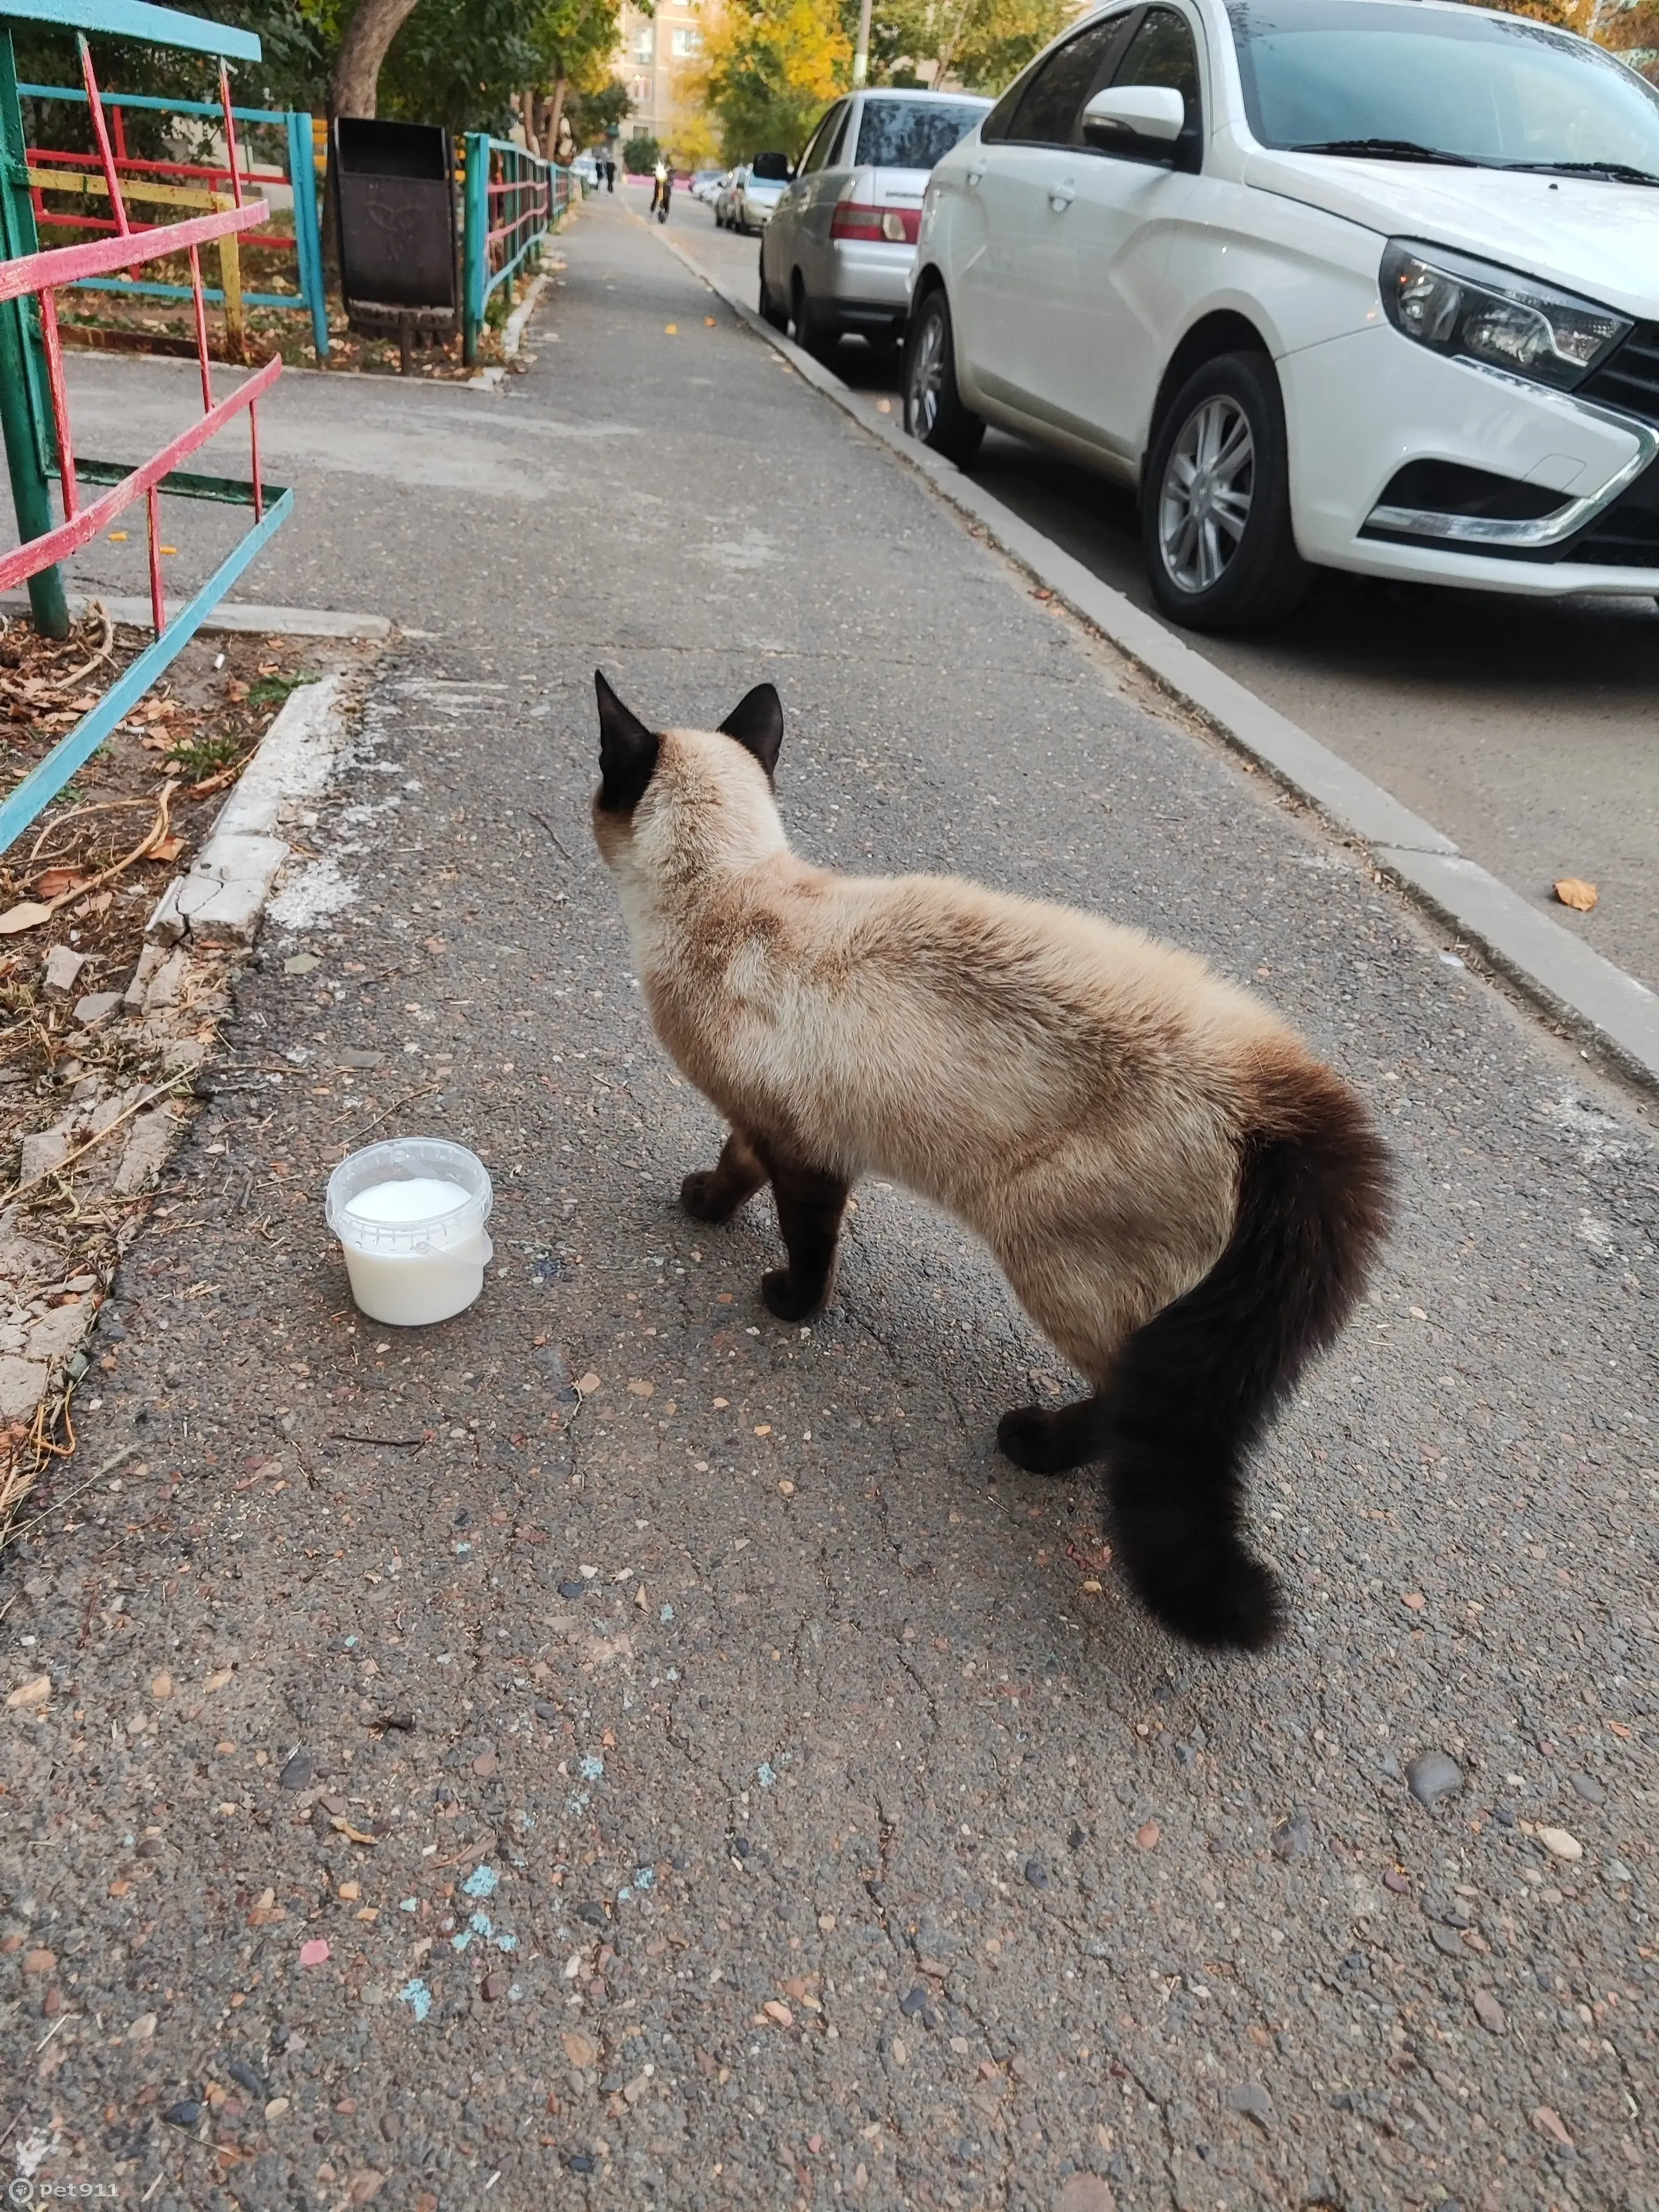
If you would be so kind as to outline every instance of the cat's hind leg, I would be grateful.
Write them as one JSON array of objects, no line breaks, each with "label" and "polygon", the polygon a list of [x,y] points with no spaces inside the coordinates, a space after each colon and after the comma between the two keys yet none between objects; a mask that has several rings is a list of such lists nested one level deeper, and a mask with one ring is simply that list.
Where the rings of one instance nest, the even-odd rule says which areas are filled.
[{"label": "cat's hind leg", "polygon": [[1059,1474],[1104,1457],[1107,1442],[1105,1420],[1099,1397],[1091,1397],[1054,1410],[1033,1405],[1013,1409],[1001,1417],[997,1433],[999,1447],[1008,1459],[1028,1473]]},{"label": "cat's hind leg", "polygon": [[769,1170],[744,1133],[734,1128],[728,1136],[714,1168],[695,1172],[684,1179],[680,1196],[683,1208],[696,1219],[716,1224],[731,1218],[766,1182]]},{"label": "cat's hind leg", "polygon": [[799,1322],[819,1311],[827,1300],[834,1275],[841,1224],[848,1192],[848,1183],[840,1176],[802,1165],[767,1146],[764,1155],[772,1182],[781,1231],[788,1257],[787,1267],[769,1272],[761,1281],[762,1297],[770,1311],[783,1321]]}]

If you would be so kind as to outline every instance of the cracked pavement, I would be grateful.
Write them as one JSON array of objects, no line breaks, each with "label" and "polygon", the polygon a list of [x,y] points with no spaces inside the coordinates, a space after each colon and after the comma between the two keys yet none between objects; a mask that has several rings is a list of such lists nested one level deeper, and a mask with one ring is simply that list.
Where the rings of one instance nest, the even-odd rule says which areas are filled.
[{"label": "cracked pavement", "polygon": [[[265,927],[198,1116],[100,1320],[64,1506],[0,1580],[5,1692],[46,1674],[51,1696],[1,1713],[0,2063],[7,2157],[158,2208],[521,2205],[1008,2207],[1011,2212],[1657,2206],[1654,1352],[1659,1206],[1652,1114],[1474,972],[1352,854],[1161,703],[733,319],[622,210],[598,203],[573,228],[526,374],[497,395],[292,378],[269,411],[302,507],[260,568],[262,598],[382,611],[419,629],[384,655],[313,854]],[[652,1042],[585,815],[594,775],[593,665],[649,719],[710,725],[764,676],[786,702],[781,796],[802,848],[849,868],[951,868],[1146,925],[1261,987],[1367,1092],[1397,1149],[1404,1201],[1374,1297],[1269,1442],[1251,1493],[1257,1531],[1288,1583],[1292,1632],[1261,1662],[1215,1662],[1152,1629],[1115,1581],[1087,1482],[1021,1476],[994,1454],[1000,1411],[1072,1387],[979,1249],[894,1189],[860,1189],[833,1308],[809,1330],[772,1322],[757,1292],[777,1248],[766,1200],[720,1231],[681,1217],[673,1195],[720,1132]],[[353,1144],[427,1127],[475,1146],[495,1178],[495,1267],[477,1306],[432,1331],[393,1332],[355,1316],[321,1215],[327,1172]],[[134,422],[171,368],[94,361],[83,389]]]}]

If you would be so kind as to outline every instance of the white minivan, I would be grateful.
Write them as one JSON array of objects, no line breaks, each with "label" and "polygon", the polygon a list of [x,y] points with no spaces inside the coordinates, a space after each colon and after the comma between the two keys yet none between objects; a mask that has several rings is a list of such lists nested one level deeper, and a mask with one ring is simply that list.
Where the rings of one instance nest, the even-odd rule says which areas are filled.
[{"label": "white minivan", "polygon": [[1162,610],[1196,629],[1245,628],[1284,616],[1320,566],[1534,596],[1659,592],[1659,93],[1610,52],[1536,21],[1437,0],[1134,0],[1098,11],[1048,50],[933,173],[923,211],[902,386],[907,426],[937,449],[966,459],[988,420],[1059,447],[1139,489],[1148,577]]}]

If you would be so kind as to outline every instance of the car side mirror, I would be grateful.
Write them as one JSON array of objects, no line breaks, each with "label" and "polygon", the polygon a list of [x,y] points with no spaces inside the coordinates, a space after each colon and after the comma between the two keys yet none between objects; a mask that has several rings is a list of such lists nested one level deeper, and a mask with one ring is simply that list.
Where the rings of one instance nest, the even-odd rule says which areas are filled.
[{"label": "car side mirror", "polygon": [[1108,88],[1094,95],[1085,105],[1081,118],[1082,134],[1087,145],[1106,151],[1149,151],[1158,147],[1172,146],[1187,125],[1187,106],[1182,94],[1169,87]]}]

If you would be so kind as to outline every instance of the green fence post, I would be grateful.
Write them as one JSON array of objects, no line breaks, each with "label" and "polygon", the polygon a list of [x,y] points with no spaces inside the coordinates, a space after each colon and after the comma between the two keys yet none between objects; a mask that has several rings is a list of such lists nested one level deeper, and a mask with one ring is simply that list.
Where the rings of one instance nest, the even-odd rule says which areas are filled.
[{"label": "green fence post", "polygon": [[[54,526],[49,482],[57,452],[42,387],[40,348],[33,301],[26,297],[0,305],[0,416],[20,541],[42,537]],[[0,259],[19,259],[38,252],[38,238],[27,179],[27,155],[10,30],[0,25]],[[61,574],[55,566],[28,579],[28,589],[33,627],[43,635],[61,640],[70,634],[69,611]]]},{"label": "green fence post", "polygon": [[312,116],[307,112],[289,110],[287,115],[289,164],[301,288],[311,313],[314,348],[319,364],[329,356],[325,274],[317,198]]},{"label": "green fence post", "polygon": [[465,136],[463,276],[464,360],[470,366],[476,362],[479,331],[483,323],[489,281],[488,261],[489,145],[489,134],[476,132]]}]

